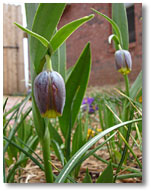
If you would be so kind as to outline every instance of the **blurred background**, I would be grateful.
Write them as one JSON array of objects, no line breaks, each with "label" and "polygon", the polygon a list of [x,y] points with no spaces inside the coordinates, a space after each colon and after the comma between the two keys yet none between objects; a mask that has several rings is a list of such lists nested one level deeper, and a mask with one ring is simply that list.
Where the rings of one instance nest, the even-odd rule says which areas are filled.
[{"label": "blurred background", "polygon": [[[108,43],[108,36],[112,34],[112,29],[109,23],[101,16],[95,14],[95,18],[86,23],[70,36],[66,43],[67,55],[66,63],[68,68],[74,65],[85,45],[89,41],[91,42],[92,60],[92,68],[89,83],[89,87],[108,87],[121,84],[123,80],[122,75],[115,70],[114,49],[113,45]],[[3,4],[3,95],[23,95],[27,93],[30,88],[29,84],[30,80],[30,67],[29,62],[30,60],[28,52],[28,43],[27,34],[18,29],[13,23],[16,22],[26,27],[24,4]],[[138,3],[127,3],[125,4],[127,11],[129,34],[129,49],[131,53],[133,62],[133,67],[132,72],[128,75],[131,82],[135,80],[142,67],[142,4]],[[59,24],[58,28],[59,28],[71,21],[93,13],[90,8],[93,8],[112,18],[111,7],[111,3],[69,3],[66,7]]]}]

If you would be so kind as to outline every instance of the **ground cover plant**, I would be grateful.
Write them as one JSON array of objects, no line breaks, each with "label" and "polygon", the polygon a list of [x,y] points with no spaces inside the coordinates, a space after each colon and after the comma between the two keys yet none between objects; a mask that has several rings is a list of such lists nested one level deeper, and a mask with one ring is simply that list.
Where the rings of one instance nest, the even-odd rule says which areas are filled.
[{"label": "ground cover plant", "polygon": [[[139,178],[137,182],[141,182],[142,176],[142,72],[140,72],[134,83],[130,85],[128,75],[132,69],[132,61],[128,46],[129,40],[127,19],[124,4],[112,4],[112,19],[92,8],[94,14],[80,18],[67,24],[58,30],[57,26],[65,8],[66,3],[34,4],[25,4],[27,23],[27,29],[16,23],[14,24],[29,35],[29,41],[31,64],[31,76],[32,92],[18,104],[6,111],[7,99],[5,100],[3,108],[4,113],[3,117],[4,125],[3,129],[4,135],[4,163],[3,170],[4,183],[18,182],[23,168],[25,168],[29,160],[33,161],[45,175],[46,183],[114,183],[122,179]],[[116,53],[115,51],[116,68],[124,78],[125,91],[114,87],[113,92],[107,93],[94,93],[87,96],[85,94],[91,69],[91,46],[89,42],[86,45],[74,66],[70,69],[66,69],[66,51],[65,42],[72,33],[83,24],[93,18],[95,13],[112,24],[113,34],[108,37],[109,43],[114,42]],[[86,168],[83,179],[79,181],[80,170],[84,162],[92,156],[107,166],[98,173],[95,179],[91,176],[90,168]],[[51,158],[51,153],[59,160],[60,168],[58,168]],[[26,103],[30,100],[32,96],[32,108],[30,107],[25,111],[23,111]],[[105,159],[96,153],[107,153],[108,157]],[[13,124],[9,123],[13,120]],[[37,150],[39,148],[39,155]]]}]

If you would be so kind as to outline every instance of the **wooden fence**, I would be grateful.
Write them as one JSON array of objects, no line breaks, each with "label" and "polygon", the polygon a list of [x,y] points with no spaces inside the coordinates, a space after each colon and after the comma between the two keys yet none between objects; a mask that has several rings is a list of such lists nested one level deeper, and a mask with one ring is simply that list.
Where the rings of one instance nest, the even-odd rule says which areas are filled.
[{"label": "wooden fence", "polygon": [[16,22],[22,25],[22,19],[21,6],[19,6],[3,4],[3,94],[5,95],[9,95],[24,94],[26,91],[25,82],[24,65],[23,44],[23,34],[25,34],[12,23]]}]

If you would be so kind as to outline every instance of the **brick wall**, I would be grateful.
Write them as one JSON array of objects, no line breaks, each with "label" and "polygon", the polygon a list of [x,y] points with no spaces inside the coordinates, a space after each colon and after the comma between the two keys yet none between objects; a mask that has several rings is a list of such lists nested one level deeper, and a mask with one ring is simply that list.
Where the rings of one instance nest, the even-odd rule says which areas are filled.
[{"label": "brick wall", "polygon": [[[123,80],[123,78],[115,69],[114,54],[114,50],[111,45],[108,44],[108,37],[112,31],[110,24],[101,16],[95,14],[95,18],[85,24],[72,34],[67,41],[67,67],[74,65],[84,47],[89,40],[91,42],[92,60],[92,67],[91,74],[89,82],[89,85],[95,86],[98,85],[98,86],[110,84],[115,84]],[[73,3],[68,5],[61,19],[60,23],[59,28],[67,23],[84,16],[92,14],[91,8],[94,8],[103,13],[111,17],[111,3]],[[136,38],[136,42],[130,44],[130,49],[133,61],[133,69],[129,76],[130,80],[133,82],[140,71],[142,67],[142,23],[141,19],[142,13],[142,5],[137,3],[138,4],[134,4],[135,14],[135,24]]]}]

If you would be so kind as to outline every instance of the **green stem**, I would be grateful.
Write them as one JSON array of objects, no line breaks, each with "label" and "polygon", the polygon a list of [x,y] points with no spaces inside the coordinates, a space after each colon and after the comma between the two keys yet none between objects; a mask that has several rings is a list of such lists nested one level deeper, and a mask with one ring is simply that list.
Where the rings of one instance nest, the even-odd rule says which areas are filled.
[{"label": "green stem", "polygon": [[[117,169],[116,174],[114,178],[114,182],[115,182],[117,178],[117,174],[118,174],[124,162],[127,157],[127,153],[128,149],[127,145],[125,145],[123,151],[122,156]],[[125,121],[130,120],[128,119],[129,115],[130,107],[128,104],[128,99],[125,99],[123,114],[123,121]],[[130,97],[129,88],[129,81],[128,76],[126,73],[124,76],[126,90],[126,94],[129,98]],[[123,132],[123,136],[127,137],[125,139],[128,144],[130,134],[131,132],[131,125],[129,125],[128,128],[127,132],[125,132],[125,135]],[[132,112],[130,114],[130,118],[131,120],[133,116],[133,109]]]},{"label": "green stem", "polygon": [[118,44],[119,51],[120,50],[122,50],[122,48],[120,44]]},{"label": "green stem", "polygon": [[[125,121],[130,120],[128,118],[129,114],[129,110],[130,112],[128,105],[127,107],[128,103],[128,99],[126,98],[123,103],[123,113],[122,120]],[[130,95],[129,92],[129,82],[128,75],[124,75],[125,86],[126,90],[126,94],[129,98]],[[122,133],[123,131],[123,136],[126,136],[126,131],[123,130]]]},{"label": "green stem", "polygon": [[46,60],[46,70],[52,71],[52,64],[51,57],[48,55],[45,56]]},{"label": "green stem", "polygon": [[53,176],[52,169],[51,165],[49,161],[51,160],[50,155],[50,136],[48,128],[48,120],[44,121],[46,122],[46,127],[44,136],[41,140],[42,148],[43,153],[44,165],[46,180],[47,183],[52,183],[53,181]]},{"label": "green stem", "polygon": [[129,98],[130,97],[129,94],[129,81],[127,73],[126,75],[125,73],[124,77],[126,89],[126,94]]},{"label": "green stem", "polygon": [[[123,115],[124,117],[123,121],[127,121],[128,119],[129,111],[129,107],[127,107],[128,101],[128,99],[125,99],[124,108],[123,114],[124,113]],[[126,73],[124,76],[126,90],[126,94],[129,98],[130,97],[129,90],[129,81],[128,76]]]}]

